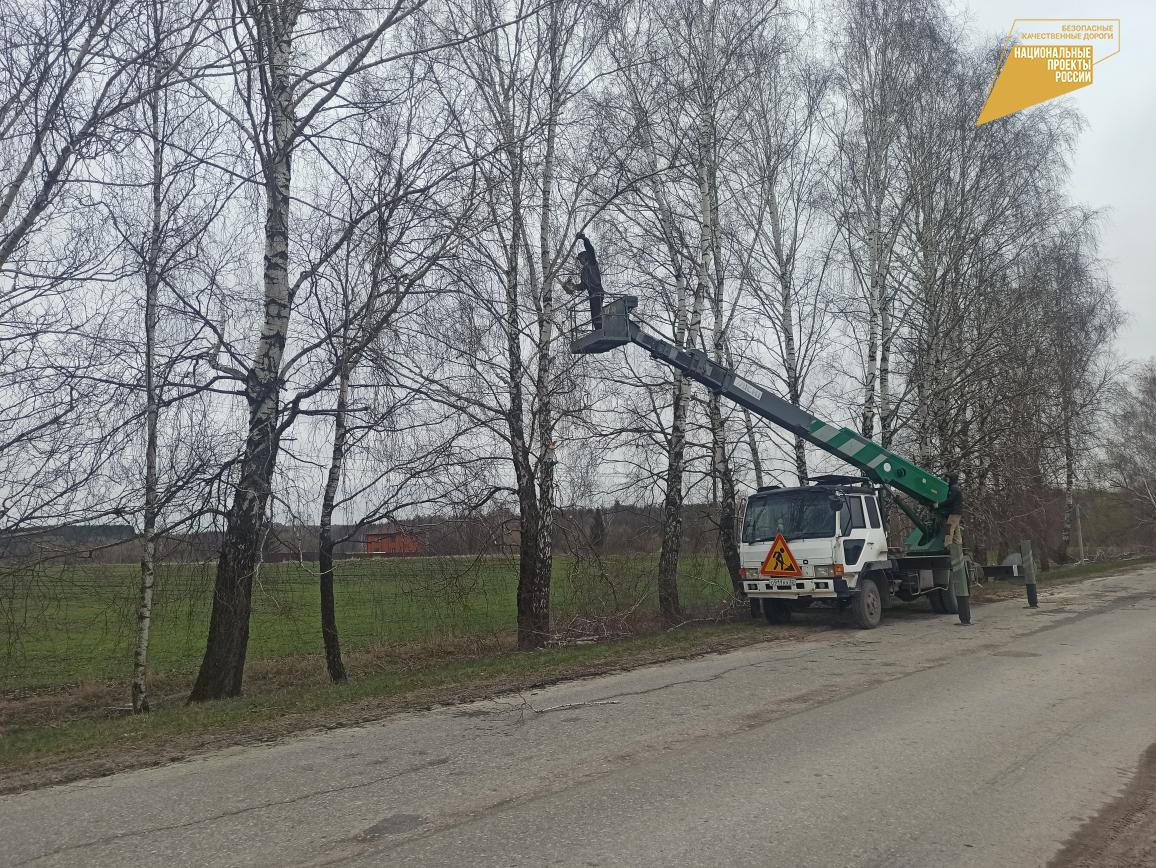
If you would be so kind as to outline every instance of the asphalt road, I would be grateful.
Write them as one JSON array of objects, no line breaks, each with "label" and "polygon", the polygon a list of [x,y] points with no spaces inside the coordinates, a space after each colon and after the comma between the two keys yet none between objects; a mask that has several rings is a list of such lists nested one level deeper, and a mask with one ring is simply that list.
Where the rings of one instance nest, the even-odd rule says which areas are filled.
[{"label": "asphalt road", "polygon": [[971,629],[923,611],[900,613],[876,631],[820,630],[804,642],[769,642],[731,653],[652,667],[459,707],[398,716],[374,725],[235,750],[169,766],[0,798],[0,865],[213,865],[920,866],[1045,866],[1079,827],[1124,792],[1156,733],[1156,570],[1069,586],[1043,595],[1040,610],[1026,610],[1019,599],[977,608]]}]

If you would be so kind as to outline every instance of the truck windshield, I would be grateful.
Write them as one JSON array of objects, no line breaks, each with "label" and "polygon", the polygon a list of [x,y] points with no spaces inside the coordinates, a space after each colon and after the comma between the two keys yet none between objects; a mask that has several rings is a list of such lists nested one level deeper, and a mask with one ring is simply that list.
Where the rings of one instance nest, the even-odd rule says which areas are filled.
[{"label": "truck windshield", "polygon": [[830,507],[827,493],[818,491],[786,491],[757,495],[749,499],[746,510],[743,529],[743,542],[747,544],[772,540],[780,533],[788,540],[811,538],[833,537],[835,533],[835,514]]}]

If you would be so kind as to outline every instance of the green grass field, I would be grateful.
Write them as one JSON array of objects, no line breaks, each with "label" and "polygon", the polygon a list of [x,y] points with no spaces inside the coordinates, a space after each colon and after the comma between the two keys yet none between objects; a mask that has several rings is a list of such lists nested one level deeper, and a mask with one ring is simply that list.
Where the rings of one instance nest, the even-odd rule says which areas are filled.
[{"label": "green grass field", "polygon": [[[5,633],[0,649],[0,692],[41,689],[92,681],[127,678],[131,666],[138,574],[136,565],[89,565],[43,568],[36,571],[0,575],[0,627]],[[347,651],[434,647],[474,640],[480,648],[508,636],[515,626],[516,561],[507,557],[446,558],[343,561],[337,567],[337,610],[343,645]],[[555,628],[572,634],[610,632],[654,615],[654,556],[639,555],[594,560],[560,556],[555,562],[552,601]],[[248,659],[255,661],[321,654],[315,563],[265,565],[255,587]],[[214,565],[162,565],[157,575],[150,656],[153,673],[177,674],[197,668],[207,628]],[[687,556],[680,567],[680,587],[685,605],[694,612],[724,605],[731,591],[721,563],[714,556]]]}]

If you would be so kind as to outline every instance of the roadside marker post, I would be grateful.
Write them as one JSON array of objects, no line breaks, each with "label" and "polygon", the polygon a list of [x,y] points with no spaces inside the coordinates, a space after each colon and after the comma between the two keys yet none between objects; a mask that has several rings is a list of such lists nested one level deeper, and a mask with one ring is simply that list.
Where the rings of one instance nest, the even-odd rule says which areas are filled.
[{"label": "roadside marker post", "polygon": [[1028,605],[1029,608],[1038,608],[1037,577],[1036,567],[1032,550],[1031,540],[1022,540],[1020,544],[1020,552],[1024,571]]}]

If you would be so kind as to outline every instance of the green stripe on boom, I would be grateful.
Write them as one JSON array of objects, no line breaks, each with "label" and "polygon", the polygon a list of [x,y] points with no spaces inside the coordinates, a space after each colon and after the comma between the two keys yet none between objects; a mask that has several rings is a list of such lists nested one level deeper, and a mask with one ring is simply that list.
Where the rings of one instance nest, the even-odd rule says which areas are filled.
[{"label": "green stripe on boom", "polygon": [[926,502],[941,503],[946,499],[948,487],[946,481],[848,428],[839,428],[817,419],[809,428],[810,440],[863,471],[873,482],[889,485]]}]

